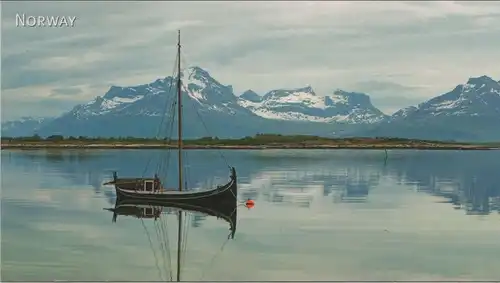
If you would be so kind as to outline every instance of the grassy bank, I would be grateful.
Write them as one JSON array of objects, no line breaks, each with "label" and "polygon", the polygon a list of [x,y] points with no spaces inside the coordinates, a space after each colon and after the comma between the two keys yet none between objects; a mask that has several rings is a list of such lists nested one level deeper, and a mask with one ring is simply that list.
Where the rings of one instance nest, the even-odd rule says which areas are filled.
[{"label": "grassy bank", "polygon": [[[336,139],[313,136],[287,136],[267,134],[262,134],[252,137],[247,137],[239,139],[221,139],[208,137],[183,141],[184,147],[190,149],[309,149],[408,149],[473,150],[496,149],[500,148],[500,143],[464,143],[437,141],[394,138],[348,138]],[[32,149],[55,148],[122,149],[144,149],[177,148],[177,140],[166,140],[126,137],[128,138],[96,138],[52,136],[45,138],[35,137],[19,137],[15,138],[1,137],[2,149]]]}]

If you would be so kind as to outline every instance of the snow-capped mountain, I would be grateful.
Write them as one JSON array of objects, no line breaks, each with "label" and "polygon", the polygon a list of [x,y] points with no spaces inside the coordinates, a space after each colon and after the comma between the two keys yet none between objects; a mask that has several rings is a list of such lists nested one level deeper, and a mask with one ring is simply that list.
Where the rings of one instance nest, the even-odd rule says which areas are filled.
[{"label": "snow-capped mountain", "polygon": [[[317,95],[311,87],[273,90],[262,96],[249,89],[237,98],[230,85],[221,84],[206,71],[198,67],[191,67],[182,72],[182,89],[184,132],[186,139],[205,136],[234,137],[250,136],[259,133],[292,134],[304,134],[324,136],[386,136],[427,139],[480,140],[500,140],[498,125],[500,121],[500,83],[486,76],[471,78],[465,83],[459,85],[449,92],[412,107],[405,108],[388,117],[372,105],[367,94],[337,90],[327,96]],[[2,123],[2,136],[25,136],[37,133],[43,136],[58,134],[69,136],[126,136],[149,137],[157,135],[164,136],[168,125],[164,119],[164,113],[172,114],[176,107],[171,107],[176,95],[176,78],[166,77],[147,84],[125,87],[113,86],[103,95],[83,104],[75,106],[72,110],[58,117],[50,119],[26,119]],[[176,133],[175,123],[171,133]]]},{"label": "snow-capped mountain", "polygon": [[[153,136],[157,133],[164,136],[164,131],[159,133],[158,127],[162,120],[164,113],[171,113],[177,109],[170,107],[176,96],[176,79],[172,77],[166,77],[147,84],[128,87],[112,86],[104,96],[99,96],[87,103],[75,106],[72,110],[58,117],[40,129],[40,134],[47,135],[55,133],[77,136]],[[234,95],[232,87],[228,85],[224,85],[216,80],[206,71],[198,67],[191,67],[182,72],[182,84],[183,118],[185,129],[184,133],[186,137],[216,136],[223,137],[238,137],[266,132],[289,134],[294,133],[331,135],[335,132],[332,126],[308,121],[281,121],[266,119],[255,114],[248,108],[240,105],[238,97]],[[303,127],[297,132],[297,124],[310,123],[309,127]],[[175,133],[175,122],[172,132]],[[162,130],[168,126],[164,124]]]},{"label": "snow-capped mountain", "polygon": [[500,117],[500,83],[487,76],[471,78],[464,84],[457,85],[452,91],[433,98],[416,106],[413,106],[402,109],[392,115],[391,120],[414,119],[422,120],[431,119],[436,119],[436,117]]},{"label": "snow-capped mountain", "polygon": [[54,118],[46,117],[24,117],[13,121],[8,121],[2,122],[1,127],[2,136],[29,136],[34,134],[45,124],[51,121]]},{"label": "snow-capped mountain", "polygon": [[[148,116],[162,116],[165,112],[166,103],[168,97],[174,97],[176,88],[176,80],[171,77],[166,77],[149,84],[127,87],[112,86],[108,92],[102,97],[99,96],[86,104],[76,106],[68,115],[72,115],[80,119],[87,119],[92,116],[101,115],[122,115],[135,116],[139,115]],[[211,110],[219,112],[223,112],[232,115],[242,108],[238,106],[231,86],[224,86],[214,79],[204,70],[198,67],[191,67],[182,72],[183,104],[194,104],[200,110]]]},{"label": "snow-capped mountain", "polygon": [[466,83],[458,85],[451,91],[414,106],[409,107],[399,110],[385,121],[370,131],[371,135],[385,136],[416,137],[434,139],[477,140],[500,140],[499,126],[500,122],[500,83],[487,76],[471,77]]},{"label": "snow-capped mountain", "polygon": [[[70,135],[111,136],[117,135],[126,136],[152,136],[159,134],[164,136],[167,124],[160,125],[163,120],[165,113],[171,113],[177,109],[171,107],[176,97],[177,81],[172,77],[166,77],[147,84],[128,87],[112,86],[104,96],[99,96],[85,104],[78,105],[70,111],[59,117],[41,129],[41,133],[60,132]],[[248,110],[238,105],[231,86],[225,86],[214,79],[204,70],[198,67],[192,67],[182,71],[182,94],[185,131],[186,136],[207,136],[213,134],[206,131],[199,119],[202,119],[214,128],[225,122],[229,129],[234,129],[229,120],[236,121],[235,115],[243,119],[247,116],[255,116]]]},{"label": "snow-capped mountain", "polygon": [[241,95],[239,101],[240,105],[251,110],[255,114],[264,118],[271,119],[295,121],[310,121],[330,123],[334,122],[358,124],[369,124],[376,123],[382,120],[386,117],[383,113],[372,105],[369,96],[363,93],[347,92],[340,90],[335,90],[331,96],[318,96],[309,85],[307,87],[295,89],[285,89],[273,90],[261,97],[252,91],[248,91]]}]

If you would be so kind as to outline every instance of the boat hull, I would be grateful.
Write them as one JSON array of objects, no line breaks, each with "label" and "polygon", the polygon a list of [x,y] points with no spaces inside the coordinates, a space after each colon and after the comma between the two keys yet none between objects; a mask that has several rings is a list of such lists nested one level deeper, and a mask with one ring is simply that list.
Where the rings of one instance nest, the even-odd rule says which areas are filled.
[{"label": "boat hull", "polygon": [[151,203],[158,202],[163,203],[166,201],[172,201],[176,203],[184,203],[194,205],[201,205],[199,206],[218,204],[229,204],[237,202],[237,179],[235,169],[232,167],[231,172],[230,180],[227,184],[222,185],[210,190],[202,191],[151,191],[137,190],[120,186],[119,184],[115,184],[115,188],[118,200],[131,199],[146,201]]}]

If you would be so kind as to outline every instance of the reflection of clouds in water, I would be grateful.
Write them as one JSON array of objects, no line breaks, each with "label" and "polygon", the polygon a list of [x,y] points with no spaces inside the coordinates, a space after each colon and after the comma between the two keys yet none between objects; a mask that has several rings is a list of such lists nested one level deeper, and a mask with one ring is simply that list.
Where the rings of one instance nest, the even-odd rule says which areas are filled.
[{"label": "reflection of clouds in water", "polygon": [[[481,199],[478,192],[466,192],[473,175],[477,176],[476,187],[487,187],[497,183],[494,174],[481,175],[481,167],[491,165],[486,157],[477,157],[478,166],[465,165],[464,160],[447,153],[390,153],[387,166],[383,168],[383,154],[376,152],[311,152],[312,157],[302,151],[298,157],[254,157],[262,153],[252,152],[233,153],[239,165],[240,196],[257,199],[255,207],[251,211],[241,206],[238,212],[238,227],[234,240],[229,241],[224,250],[215,260],[204,280],[384,280],[435,280],[499,278],[498,261],[500,227],[497,214],[482,218],[465,216],[463,210],[454,210],[450,204],[438,201],[457,196],[461,203]],[[108,153],[106,160],[83,159],[74,163],[42,161],[36,172],[25,176],[6,164],[1,165],[9,174],[1,181],[11,185],[1,194],[7,210],[22,202],[37,208],[41,215],[23,217],[31,229],[21,236],[19,230],[4,230],[2,241],[10,241],[1,264],[9,266],[9,272],[22,280],[32,264],[36,265],[50,257],[66,269],[78,266],[80,271],[68,272],[53,268],[41,271],[45,279],[104,280],[158,280],[154,259],[139,219],[120,216],[117,223],[111,224],[112,213],[101,210],[109,206],[102,195],[95,194],[100,176],[107,176],[103,168],[111,168],[121,153]],[[229,232],[225,222],[207,216],[201,227],[190,229],[184,280],[200,280],[202,271],[219,251]],[[171,215],[169,236],[175,260],[176,222]],[[50,219],[44,218],[47,205],[57,209]],[[356,203],[345,201],[353,196],[361,196],[366,202]],[[309,208],[299,207],[302,197],[311,202]],[[36,260],[29,259],[33,252],[46,252]],[[153,221],[145,221],[150,233],[154,234]],[[273,204],[272,199],[282,200],[284,205]],[[342,201],[334,204],[334,198],[343,195]],[[24,257],[15,257],[24,246]],[[491,196],[494,191],[484,191],[483,196]],[[22,240],[28,241],[30,245],[15,243]],[[44,180],[52,186],[39,185]],[[286,151],[289,156],[296,151]],[[15,180],[24,178],[22,184]],[[100,192],[109,192],[103,187]]]},{"label": "reflection of clouds in water", "polygon": [[[47,191],[38,191],[34,193],[34,201],[40,203],[40,202],[45,203],[52,203],[53,201],[52,196],[51,198],[51,193]],[[26,199],[29,200],[29,199],[30,198]]]},{"label": "reflection of clouds in water", "polygon": [[24,203],[39,206],[56,208],[62,212],[65,211],[80,211],[101,209],[106,203],[103,199],[95,198],[95,193],[89,190],[74,188],[59,189],[53,188],[55,189],[40,189],[36,190],[32,189],[6,190],[2,197],[2,199],[11,203]]},{"label": "reflection of clouds in water", "polygon": [[[331,230],[327,233],[317,233],[313,235],[309,233],[287,233],[279,237],[262,237],[254,240],[240,241],[241,236],[236,240],[237,250],[228,250],[218,266],[228,267],[232,259],[241,257],[239,264],[231,275],[221,276],[224,272],[222,268],[213,271],[215,280],[225,278],[234,280],[249,279],[245,274],[251,274],[251,280],[333,280],[350,280],[357,279],[362,280],[385,279],[411,280],[428,276],[427,279],[447,278],[446,274],[434,274],[437,266],[443,266],[443,259],[451,267],[457,267],[469,261],[484,260],[495,260],[494,253],[484,256],[484,251],[471,249],[460,249],[449,256],[445,255],[458,244],[453,242],[435,244],[440,237],[424,237],[408,235],[406,241],[401,241],[400,237],[369,233],[370,237],[357,233],[337,231],[333,234]],[[299,270],[303,271],[303,277],[298,278],[290,276],[288,271]],[[469,278],[489,277],[473,271],[465,275]],[[466,260],[461,256],[462,252],[467,252],[469,256]],[[460,271],[447,277],[456,277]],[[493,243],[493,239],[488,242]]]},{"label": "reflection of clouds in water", "polygon": [[[20,238],[7,232],[3,240],[7,238],[10,248],[6,247],[6,255],[1,262],[3,266],[7,265],[12,267],[5,278],[17,279],[28,278],[35,279],[25,275],[50,258],[57,258],[52,261],[52,269],[39,270],[38,280],[158,280],[153,253],[149,245],[148,238],[141,224],[140,220],[129,217],[122,217],[118,223],[104,226],[96,223],[62,223],[70,220],[61,217],[60,222],[31,222],[28,231]],[[196,271],[203,260],[208,261],[217,251],[216,243],[220,246],[227,237],[227,225],[219,223],[215,225],[213,218],[208,229],[203,229],[200,235],[192,232],[188,234],[188,250],[186,264],[187,268],[186,272]],[[159,257],[159,239],[156,235],[152,221],[145,220],[145,224],[157,253]],[[171,248],[171,258],[175,260],[176,236],[176,228],[168,230]],[[60,269],[67,268],[78,268],[79,272],[67,273]],[[44,251],[38,256],[33,257],[32,251]],[[17,277],[11,277],[13,270],[17,270]],[[16,260],[20,256],[13,256],[13,252],[26,259]],[[195,249],[190,249],[189,245],[195,244]],[[104,215],[111,217],[110,212]],[[168,223],[174,224],[175,220]],[[103,267],[102,262],[107,262]],[[173,220],[175,216],[168,219]],[[197,265],[190,267],[193,263]]]},{"label": "reflection of clouds in water", "polygon": [[80,210],[97,209],[101,208],[104,202],[99,203],[94,201],[95,197],[95,192],[89,189],[84,185],[76,186],[68,182],[64,175],[52,174],[47,174],[43,170],[38,174],[15,171],[10,168],[2,172],[2,184],[3,190],[2,195],[2,199],[9,202],[19,202],[37,205],[42,205],[48,207],[56,207],[60,210]]},{"label": "reflection of clouds in water", "polygon": [[[478,242],[484,243],[484,247],[498,247],[497,239],[490,234],[482,235],[488,232],[500,232],[500,228],[496,223],[500,219],[492,217],[485,221],[464,217],[461,213],[434,202],[436,197],[409,192],[404,185],[395,186],[385,181],[373,189],[370,196],[371,202],[355,209],[350,204],[342,205],[320,206],[320,210],[285,209],[263,203],[257,203],[258,207],[252,213],[253,222],[246,220],[248,227],[252,227],[252,232],[240,228],[261,243],[269,240],[268,249],[274,252],[282,245],[284,249],[293,250],[288,258],[293,258],[294,254],[300,254],[300,260],[304,265],[300,268],[308,270],[308,280],[320,280],[326,278],[340,280],[351,280],[359,276],[359,279],[370,280],[381,278],[399,278],[399,280],[457,278],[453,273],[449,276],[426,274],[425,270],[435,270],[435,266],[443,265],[442,260],[450,262],[450,266],[460,266],[470,261],[487,257],[494,261],[494,253],[486,254],[484,249],[476,247]],[[398,260],[405,262],[414,262],[416,266],[399,266],[395,271],[387,267],[393,264],[397,265]],[[360,257],[380,262],[380,266],[366,267]],[[323,264],[314,260],[318,258],[327,258],[331,265],[325,269],[317,268]],[[465,278],[483,278],[482,274],[478,272],[474,275],[462,274]],[[278,272],[274,274],[277,278],[289,280],[296,277],[285,277]],[[449,258],[444,255],[452,250],[456,250],[460,251]],[[277,232],[284,238],[268,239]],[[427,259],[425,253],[436,255]],[[331,274],[325,274],[325,270],[331,270]],[[274,272],[269,271],[267,277]],[[464,259],[463,254],[469,255]],[[388,233],[383,230],[388,229]]]},{"label": "reflection of clouds in water", "polygon": [[[257,199],[260,197],[265,201],[278,203],[281,202],[308,207],[315,204],[313,203],[327,194],[328,196],[332,191],[336,191],[335,196],[340,198],[340,202],[349,202],[356,198],[364,202],[368,194],[369,188],[377,185],[380,178],[380,174],[369,167],[365,170],[358,168],[328,168],[314,166],[310,167],[298,168],[295,167],[280,169],[272,167],[254,174],[247,178],[240,180],[240,194],[245,198],[250,198]],[[327,189],[328,193],[324,194]]]},{"label": "reflection of clouds in water", "polygon": [[33,223],[34,228],[42,232],[67,232],[73,234],[73,236],[76,236],[90,240],[96,240],[98,239],[103,240],[112,236],[109,232],[107,234],[103,228],[98,228],[94,225],[82,224],[69,223],[45,222],[40,222],[38,223]]}]

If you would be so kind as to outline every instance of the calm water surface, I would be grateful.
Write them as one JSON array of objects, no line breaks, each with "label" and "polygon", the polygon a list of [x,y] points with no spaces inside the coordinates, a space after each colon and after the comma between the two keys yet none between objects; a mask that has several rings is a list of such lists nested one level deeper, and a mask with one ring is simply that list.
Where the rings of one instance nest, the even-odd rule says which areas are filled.
[{"label": "calm water surface", "polygon": [[[229,231],[227,222],[208,216],[188,213],[187,246],[183,268],[183,280],[489,280],[500,279],[500,152],[406,151],[391,151],[385,163],[383,151],[268,150],[264,151],[224,151],[228,162],[238,170],[241,201],[250,198],[257,200],[252,210],[238,208],[238,226],[234,240],[226,241]],[[175,269],[176,216],[168,215],[162,217],[167,223],[172,265],[159,254],[159,244],[153,221],[120,216],[115,224],[111,222],[112,213],[102,208],[113,208],[115,201],[114,189],[100,185],[109,179],[114,169],[122,176],[142,175],[151,156],[161,154],[154,150],[21,151],[1,151],[1,217],[2,239],[1,262],[2,280],[159,280],[165,277],[164,269]],[[225,182],[230,174],[216,151],[189,151],[189,184],[197,188]],[[145,172],[153,172],[157,162],[153,159]]]}]

